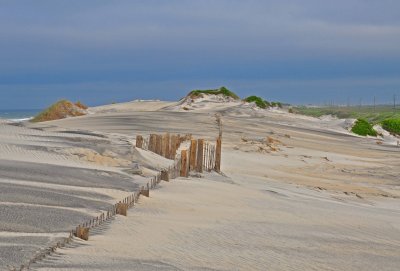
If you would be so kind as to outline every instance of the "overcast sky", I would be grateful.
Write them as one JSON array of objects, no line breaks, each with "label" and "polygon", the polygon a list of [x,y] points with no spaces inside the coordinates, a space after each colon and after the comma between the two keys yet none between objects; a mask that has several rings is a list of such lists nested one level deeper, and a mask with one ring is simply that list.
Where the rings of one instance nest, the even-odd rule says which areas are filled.
[{"label": "overcast sky", "polygon": [[17,108],[41,108],[60,98],[79,100],[92,105],[143,98],[156,98],[174,100],[183,96],[191,89],[214,88],[225,85],[242,96],[253,94],[260,95],[269,100],[278,100],[293,103],[320,103],[333,100],[337,103],[359,102],[360,98],[366,103],[372,101],[375,94],[379,102],[389,102],[395,93],[400,97],[400,0],[312,0],[242,1],[225,0],[196,1],[72,0],[0,0],[0,109]]}]

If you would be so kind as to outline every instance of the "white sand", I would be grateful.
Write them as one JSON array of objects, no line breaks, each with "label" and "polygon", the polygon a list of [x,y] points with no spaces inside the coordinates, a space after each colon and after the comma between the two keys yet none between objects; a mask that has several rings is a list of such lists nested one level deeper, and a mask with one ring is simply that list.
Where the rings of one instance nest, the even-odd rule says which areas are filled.
[{"label": "white sand", "polygon": [[[38,270],[397,270],[400,265],[400,199],[399,167],[400,149],[387,144],[377,145],[376,139],[355,137],[348,133],[342,121],[302,117],[276,110],[264,112],[242,104],[219,105],[204,103],[190,111],[173,108],[174,104],[138,101],[127,105],[108,106],[106,111],[102,109],[92,115],[28,126],[56,132],[63,131],[96,132],[111,138],[115,145],[110,150],[120,159],[127,159],[118,145],[124,141],[133,142],[136,135],[163,132],[191,133],[196,136],[214,140],[218,130],[215,123],[215,113],[222,114],[224,126],[223,171],[227,176],[207,175],[202,178],[181,179],[166,183],[151,193],[151,199],[142,198],[140,204],[129,212],[128,217],[117,217],[113,223],[97,230],[88,242],[80,242],[77,247],[58,250],[57,254],[35,266]],[[159,168],[166,162],[147,152],[133,152],[134,158],[148,167],[153,163]],[[90,162],[78,160],[80,164]]]},{"label": "white sand", "polygon": [[152,192],[150,199],[141,199],[140,205],[129,213],[128,217],[117,217],[116,221],[102,235],[96,235],[88,242],[80,242],[82,247],[62,249],[59,255],[51,257],[48,264],[39,265],[39,270],[233,270],[397,270],[400,263],[398,256],[399,246],[399,216],[395,216],[393,211],[378,207],[350,202],[343,202],[330,198],[328,194],[322,194],[301,188],[295,188],[258,179],[233,179],[237,184],[215,180],[212,175],[204,179],[182,179],[162,185],[160,189]]}]

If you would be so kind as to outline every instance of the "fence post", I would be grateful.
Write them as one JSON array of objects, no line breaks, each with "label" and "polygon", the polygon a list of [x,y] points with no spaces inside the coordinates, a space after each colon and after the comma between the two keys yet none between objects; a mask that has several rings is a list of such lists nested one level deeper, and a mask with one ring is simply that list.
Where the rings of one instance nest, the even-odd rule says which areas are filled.
[{"label": "fence post", "polygon": [[169,151],[169,143],[170,139],[168,138],[170,138],[169,133],[167,133],[162,136],[162,156],[166,158],[170,158],[168,157]]},{"label": "fence post", "polygon": [[209,145],[207,141],[205,144],[204,160],[204,167],[205,171],[208,171],[208,155]]},{"label": "fence post", "polygon": [[89,228],[85,227],[80,227],[79,225],[76,229],[76,237],[77,237],[83,240],[88,241],[89,237]]},{"label": "fence post", "polygon": [[148,150],[152,152],[155,152],[156,144],[156,136],[155,134],[151,134],[149,139],[149,143]]},{"label": "fence post", "polygon": [[177,137],[176,135],[172,135],[171,137],[171,141],[170,152],[169,157],[170,159],[174,159],[176,154],[176,149],[177,151],[176,147]]},{"label": "fence post", "polygon": [[156,135],[156,149],[155,153],[157,153],[159,155],[163,154],[162,153],[162,135]]},{"label": "fence post", "polygon": [[162,170],[161,173],[161,180],[168,182],[169,182],[169,175],[168,170]]},{"label": "fence post", "polygon": [[197,148],[197,172],[202,173],[203,171],[203,162],[204,144],[204,139],[198,139]]},{"label": "fence post", "polygon": [[141,135],[137,135],[136,140],[136,148],[141,148],[142,150],[143,146],[143,137]]},{"label": "fence post", "polygon": [[183,177],[188,177],[188,173],[187,166],[188,168],[187,159],[187,150],[182,150],[181,153],[181,165],[180,176]]},{"label": "fence post", "polygon": [[143,186],[140,192],[140,194],[146,197],[149,197],[149,187],[147,186],[146,190]]},{"label": "fence post", "polygon": [[196,161],[197,145],[197,141],[195,140],[191,140],[190,152],[189,165],[189,170],[192,171],[196,169]]},{"label": "fence post", "polygon": [[221,168],[221,161],[222,143],[222,138],[220,135],[217,139],[216,146],[215,163],[215,171],[220,172]]},{"label": "fence post", "polygon": [[177,136],[176,145],[175,149],[176,151],[179,150],[180,146],[182,141],[181,142],[182,138],[181,140],[181,136],[179,133]]},{"label": "fence post", "polygon": [[124,203],[120,203],[122,202],[118,203],[117,204],[116,213],[123,216],[127,216],[127,214],[128,204]]}]

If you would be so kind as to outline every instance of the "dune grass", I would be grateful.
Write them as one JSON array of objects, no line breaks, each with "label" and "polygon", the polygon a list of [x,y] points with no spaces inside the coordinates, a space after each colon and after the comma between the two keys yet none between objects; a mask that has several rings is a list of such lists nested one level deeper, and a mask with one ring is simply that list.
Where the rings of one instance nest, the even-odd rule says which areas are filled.
[{"label": "dune grass", "polygon": [[383,121],[387,119],[400,119],[400,108],[395,110],[394,111],[393,106],[385,105],[380,105],[375,107],[373,106],[368,106],[332,107],[310,107],[302,106],[293,108],[293,112],[299,114],[316,117],[320,117],[324,115],[332,115],[342,119],[350,118],[357,119],[361,118],[369,121],[374,124],[379,124]]},{"label": "dune grass", "polygon": [[79,101],[75,103],[76,106],[84,110],[88,109],[88,107]]},{"label": "dune grass", "polygon": [[367,120],[363,119],[357,119],[357,120],[351,130],[354,133],[363,136],[377,136],[377,132],[373,129],[373,127]]},{"label": "dune grass", "polygon": [[228,97],[230,97],[237,100],[238,99],[240,99],[240,97],[225,87],[222,87],[218,89],[206,90],[194,90],[190,92],[188,96],[192,97],[190,98],[195,98],[199,97],[203,94],[216,95],[222,95]]},{"label": "dune grass", "polygon": [[281,102],[271,102],[271,106],[274,107],[283,108],[283,106]]},{"label": "dune grass", "polygon": [[269,107],[269,103],[268,102],[263,100],[261,97],[255,96],[250,96],[246,98],[245,97],[244,101],[249,103],[253,102],[260,108],[264,109],[268,107]]},{"label": "dune grass", "polygon": [[68,117],[72,117],[85,115],[84,110],[88,108],[80,102],[79,102],[75,104],[67,100],[60,100],[43,111],[36,116],[30,121],[35,122],[41,122],[54,120],[61,119]]},{"label": "dune grass", "polygon": [[391,133],[396,135],[400,135],[400,118],[394,119],[396,118],[391,118],[393,119],[389,119],[382,121],[382,128]]}]

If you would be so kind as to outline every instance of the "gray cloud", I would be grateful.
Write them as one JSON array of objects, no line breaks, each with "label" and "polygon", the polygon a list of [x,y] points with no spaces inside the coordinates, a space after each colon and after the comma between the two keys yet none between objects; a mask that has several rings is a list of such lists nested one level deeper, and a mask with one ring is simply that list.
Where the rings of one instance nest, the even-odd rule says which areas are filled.
[{"label": "gray cloud", "polygon": [[[325,1],[321,0],[231,1],[176,1],[87,0],[83,1],[71,0],[60,1],[48,0],[24,1],[0,0],[0,83],[2,91],[13,85],[19,85],[35,91],[40,87],[57,85],[60,92],[66,91],[60,85],[65,84],[74,89],[84,91],[84,84],[94,84],[98,87],[128,89],[124,87],[139,81],[141,85],[154,81],[162,85],[166,80],[179,81],[226,83],[243,86],[255,82],[258,89],[271,87],[292,89],[291,85],[295,84],[301,89],[308,88],[304,80],[308,80],[313,86],[320,85],[323,80],[335,87],[333,80],[339,80],[341,87],[349,90],[359,88],[346,80],[370,82],[370,76],[383,81],[400,75],[400,2],[392,0],[375,1],[371,0]],[[371,85],[385,89],[385,83]],[[287,82],[278,84],[279,79]]]}]

